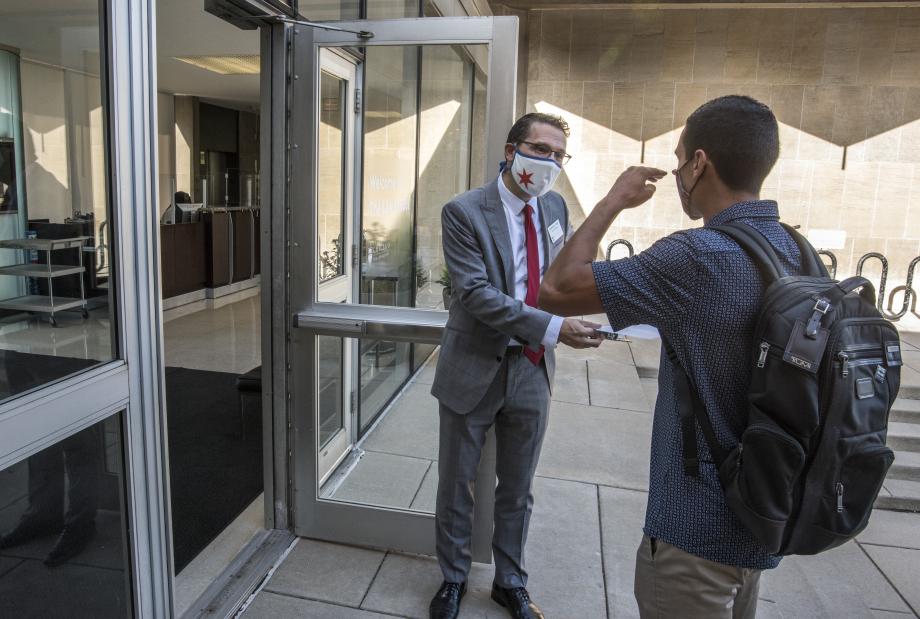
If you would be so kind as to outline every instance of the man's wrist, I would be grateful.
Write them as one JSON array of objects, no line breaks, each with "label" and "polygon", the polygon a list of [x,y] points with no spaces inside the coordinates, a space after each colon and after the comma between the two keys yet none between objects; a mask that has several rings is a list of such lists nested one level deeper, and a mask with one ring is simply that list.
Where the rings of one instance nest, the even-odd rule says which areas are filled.
[{"label": "man's wrist", "polygon": [[595,211],[599,211],[599,212],[612,220],[614,218],[626,208],[623,205],[623,201],[614,196],[604,196],[595,208]]},{"label": "man's wrist", "polygon": [[553,315],[548,325],[542,341],[543,346],[547,348],[554,348],[558,345],[561,329],[564,319],[560,316]]}]

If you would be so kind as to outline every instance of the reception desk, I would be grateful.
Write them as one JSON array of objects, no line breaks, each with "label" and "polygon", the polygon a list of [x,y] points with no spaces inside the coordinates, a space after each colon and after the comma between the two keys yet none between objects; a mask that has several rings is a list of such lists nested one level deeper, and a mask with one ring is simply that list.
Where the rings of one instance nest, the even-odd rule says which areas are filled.
[{"label": "reception desk", "polygon": [[253,278],[260,273],[260,220],[259,209],[246,207],[203,208],[196,223],[161,224],[161,266],[163,285],[163,298],[169,298],[201,290],[216,289]]}]

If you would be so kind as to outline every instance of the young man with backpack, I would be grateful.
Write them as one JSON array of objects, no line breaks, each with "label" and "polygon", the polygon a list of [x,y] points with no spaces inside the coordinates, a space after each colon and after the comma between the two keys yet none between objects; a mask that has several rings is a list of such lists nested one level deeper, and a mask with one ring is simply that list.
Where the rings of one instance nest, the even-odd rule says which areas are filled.
[{"label": "young man with backpack", "polygon": [[676,147],[675,181],[684,213],[705,226],[672,233],[636,256],[622,260],[595,262],[597,247],[617,214],[648,201],[666,172],[645,166],[626,169],[576,232],[543,277],[539,305],[561,316],[605,312],[614,330],[638,323],[656,326],[664,341],[652,435],[649,492],[644,533],[636,558],[635,592],[642,617],[755,617],[761,570],[775,568],[784,554],[813,554],[842,543],[863,529],[893,455],[884,444],[888,410],[898,388],[900,352],[895,329],[876,312],[871,285],[858,277],[839,283],[830,280],[812,248],[798,233],[780,223],[777,202],[760,198],[760,189],[780,153],[776,118],[768,107],[748,97],[727,95],[704,104],[689,117]]}]

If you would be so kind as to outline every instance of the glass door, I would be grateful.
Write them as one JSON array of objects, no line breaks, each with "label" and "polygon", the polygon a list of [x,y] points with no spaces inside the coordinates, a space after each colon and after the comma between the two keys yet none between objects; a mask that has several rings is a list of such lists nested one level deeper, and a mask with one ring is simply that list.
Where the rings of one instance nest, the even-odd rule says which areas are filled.
[{"label": "glass door", "polygon": [[[439,211],[450,198],[498,173],[505,137],[514,119],[518,20],[512,17],[407,19],[334,23],[329,30],[295,23],[286,26],[289,37],[288,214],[287,299],[292,314],[287,341],[293,521],[295,532],[308,537],[434,554],[434,500],[437,484],[438,406],[429,389],[446,316]],[[473,554],[478,561],[489,561],[495,449],[487,447],[480,466]]]}]

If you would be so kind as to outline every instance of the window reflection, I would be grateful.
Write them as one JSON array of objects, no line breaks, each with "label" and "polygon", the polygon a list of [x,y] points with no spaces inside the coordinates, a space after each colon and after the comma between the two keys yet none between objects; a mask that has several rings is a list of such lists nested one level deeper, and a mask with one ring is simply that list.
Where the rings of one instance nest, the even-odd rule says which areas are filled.
[{"label": "window reflection", "polygon": [[0,617],[67,617],[76,615],[98,618],[130,616],[131,612],[129,591],[130,581],[125,540],[126,526],[123,491],[124,485],[120,414],[77,433],[15,465],[0,472]]},{"label": "window reflection", "polygon": [[98,5],[75,0],[57,2],[55,12],[0,8],[0,398],[5,398],[113,358],[112,320],[109,296],[112,259],[108,210],[105,126]]}]

